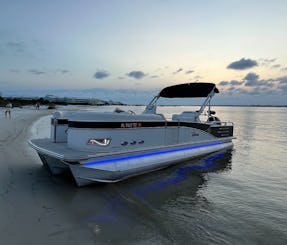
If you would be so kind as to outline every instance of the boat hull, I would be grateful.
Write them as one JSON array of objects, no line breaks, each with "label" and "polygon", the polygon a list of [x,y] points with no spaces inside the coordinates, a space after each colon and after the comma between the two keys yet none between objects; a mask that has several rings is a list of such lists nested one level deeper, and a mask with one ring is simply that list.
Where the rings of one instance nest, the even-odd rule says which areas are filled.
[{"label": "boat hull", "polygon": [[37,151],[44,165],[47,167],[54,176],[70,170],[78,186],[83,186],[92,184],[96,182],[106,182],[111,183],[116,182],[135,176],[143,174],[170,166],[194,158],[234,147],[231,141],[221,141],[204,142],[195,144],[177,146],[173,146],[145,151],[140,151],[131,153],[110,155],[98,157],[94,157],[77,161],[68,161],[51,155],[37,147]]},{"label": "boat hull", "polygon": [[60,159],[50,156],[49,155],[38,152],[38,154],[44,166],[48,168],[52,175],[58,175],[63,173],[70,169],[68,165],[63,163]]}]

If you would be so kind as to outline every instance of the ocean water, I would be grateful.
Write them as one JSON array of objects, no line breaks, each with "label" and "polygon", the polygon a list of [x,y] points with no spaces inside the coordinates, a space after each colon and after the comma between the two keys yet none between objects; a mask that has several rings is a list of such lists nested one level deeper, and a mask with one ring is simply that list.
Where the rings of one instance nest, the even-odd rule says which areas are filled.
[{"label": "ocean water", "polygon": [[[69,217],[69,222],[63,222],[61,229],[52,231],[50,236],[60,237],[69,237],[70,244],[76,244],[80,241],[84,244],[287,244],[287,163],[286,159],[287,147],[287,108],[263,107],[214,107],[219,118],[223,121],[234,121],[234,148],[228,151],[215,153],[204,157],[191,160],[175,166],[114,184],[99,184],[88,187],[77,188],[70,176],[56,177],[45,175],[46,181],[42,181],[42,186],[37,186],[41,200],[68,207],[66,208],[54,208],[51,215],[47,219],[52,219],[59,214]],[[45,117],[36,123],[33,128],[34,137],[49,135],[49,118]],[[165,106],[158,108],[158,112],[163,114],[170,118],[172,114],[193,109],[193,107],[181,106],[171,107]],[[85,110],[112,111],[115,107],[90,107]],[[125,109],[131,109],[138,113],[142,111],[144,107],[121,107]],[[63,194],[55,196],[46,195],[45,192],[55,191]]]}]

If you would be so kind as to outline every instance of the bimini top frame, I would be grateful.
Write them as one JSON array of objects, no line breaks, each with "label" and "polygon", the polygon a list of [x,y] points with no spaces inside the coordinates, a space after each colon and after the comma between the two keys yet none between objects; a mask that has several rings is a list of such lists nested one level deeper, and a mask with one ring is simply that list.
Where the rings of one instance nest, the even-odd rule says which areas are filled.
[{"label": "bimini top frame", "polygon": [[210,115],[210,102],[215,93],[219,93],[219,91],[213,83],[185,83],[187,84],[182,84],[171,86],[165,88],[157,95],[156,95],[146,107],[143,113],[150,114],[154,114],[156,113],[157,101],[160,97],[169,98],[192,98],[207,97],[201,106],[201,107],[199,111],[197,111],[198,115],[199,116],[204,110],[207,105],[209,105],[208,115],[209,113]]}]

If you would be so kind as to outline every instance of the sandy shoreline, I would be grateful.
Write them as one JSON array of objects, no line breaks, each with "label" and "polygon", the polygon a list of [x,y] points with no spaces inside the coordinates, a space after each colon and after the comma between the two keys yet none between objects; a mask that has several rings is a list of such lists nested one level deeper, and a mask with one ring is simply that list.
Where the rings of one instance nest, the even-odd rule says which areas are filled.
[{"label": "sandy shoreline", "polygon": [[0,139],[0,187],[0,208],[1,212],[0,227],[1,244],[35,244],[41,241],[44,235],[39,229],[35,229],[40,223],[44,213],[45,204],[39,204],[35,198],[35,184],[37,181],[37,176],[41,171],[41,166],[36,156],[27,145],[27,140],[31,135],[30,128],[37,119],[45,115],[51,114],[51,111],[45,110],[41,110],[37,111],[32,109],[13,109],[11,118],[4,118],[4,109],[1,113],[0,124],[1,124]]},{"label": "sandy shoreline", "polygon": [[[1,212],[0,225],[0,238],[1,244],[20,244],[65,244],[69,240],[70,232],[62,232],[70,229],[72,223],[69,216],[66,211],[67,207],[62,198],[74,190],[75,186],[72,184],[65,189],[65,183],[57,185],[58,178],[53,183],[53,179],[49,174],[42,166],[41,162],[36,153],[28,146],[27,141],[31,136],[31,127],[36,120],[44,116],[52,113],[52,111],[44,110],[37,111],[33,109],[26,109],[13,109],[11,119],[4,117],[4,109],[0,121],[1,126],[0,137],[0,208]],[[69,244],[77,244],[75,241]]]},{"label": "sandy shoreline", "polygon": [[[54,177],[43,167],[40,160],[35,151],[28,146],[27,141],[32,135],[31,127],[36,120],[53,112],[44,109],[37,112],[34,108],[12,110],[12,119],[4,118],[4,109],[1,109],[2,116],[0,120],[1,127],[0,136],[0,206],[1,213],[0,222],[0,238],[1,244],[18,245],[71,244],[128,244],[132,244],[145,241],[139,244],[161,244],[160,239],[156,239],[156,242],[150,240],[150,232],[154,233],[153,227],[144,225],[146,214],[151,211],[135,198],[133,193],[129,195],[131,188],[137,188],[137,186],[128,182],[122,184],[93,186],[89,188],[77,188],[71,176]],[[137,179],[138,187],[142,187],[140,179]],[[155,232],[151,237],[158,237]],[[155,215],[152,210],[150,215]],[[131,229],[135,232],[130,234]]]}]

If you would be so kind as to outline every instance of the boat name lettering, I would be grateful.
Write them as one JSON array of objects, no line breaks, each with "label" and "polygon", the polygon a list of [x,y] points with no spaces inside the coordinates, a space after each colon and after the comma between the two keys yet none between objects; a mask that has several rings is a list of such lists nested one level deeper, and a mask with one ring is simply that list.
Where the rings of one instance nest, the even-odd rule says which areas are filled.
[{"label": "boat name lettering", "polygon": [[142,123],[121,123],[121,128],[133,128],[142,127]]}]

